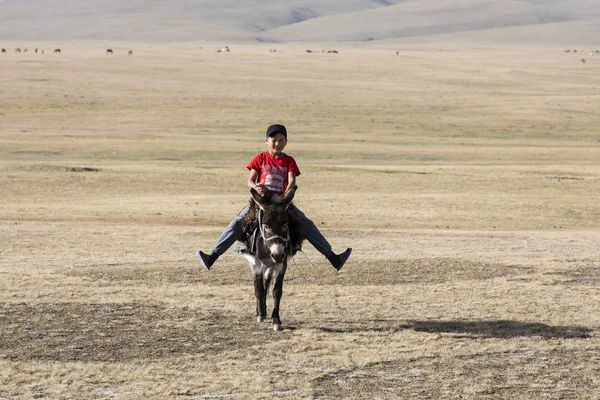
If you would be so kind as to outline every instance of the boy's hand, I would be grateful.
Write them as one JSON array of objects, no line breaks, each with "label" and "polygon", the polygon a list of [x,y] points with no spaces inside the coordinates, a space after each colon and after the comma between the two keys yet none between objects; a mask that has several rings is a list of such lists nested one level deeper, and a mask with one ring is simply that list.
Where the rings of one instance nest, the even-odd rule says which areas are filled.
[{"label": "boy's hand", "polygon": [[266,186],[262,184],[256,184],[254,187],[255,190],[262,196],[263,196],[266,194],[267,190]]}]

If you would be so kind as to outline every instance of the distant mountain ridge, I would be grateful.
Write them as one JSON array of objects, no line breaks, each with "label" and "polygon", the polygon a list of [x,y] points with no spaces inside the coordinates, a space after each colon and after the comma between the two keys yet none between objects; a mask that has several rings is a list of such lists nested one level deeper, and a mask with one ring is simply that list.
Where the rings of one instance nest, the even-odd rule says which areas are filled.
[{"label": "distant mountain ridge", "polygon": [[271,42],[275,43],[296,42],[363,42],[367,41],[408,42],[448,41],[457,40],[475,42],[551,44],[600,44],[600,0],[454,0],[446,2],[435,0],[246,0],[173,0],[168,2],[156,0],[0,0],[0,40],[83,40],[185,42]]}]

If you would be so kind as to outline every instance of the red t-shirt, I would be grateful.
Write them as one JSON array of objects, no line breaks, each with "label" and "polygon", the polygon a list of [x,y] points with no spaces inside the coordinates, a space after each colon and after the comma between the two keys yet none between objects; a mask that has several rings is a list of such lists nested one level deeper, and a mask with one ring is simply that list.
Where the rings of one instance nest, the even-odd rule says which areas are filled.
[{"label": "red t-shirt", "polygon": [[281,157],[274,157],[268,152],[264,152],[256,155],[247,165],[248,170],[255,170],[259,172],[258,183],[266,185],[268,190],[277,193],[282,194],[288,186],[288,172],[295,172],[297,176],[300,175],[300,171],[293,157],[283,153]]}]

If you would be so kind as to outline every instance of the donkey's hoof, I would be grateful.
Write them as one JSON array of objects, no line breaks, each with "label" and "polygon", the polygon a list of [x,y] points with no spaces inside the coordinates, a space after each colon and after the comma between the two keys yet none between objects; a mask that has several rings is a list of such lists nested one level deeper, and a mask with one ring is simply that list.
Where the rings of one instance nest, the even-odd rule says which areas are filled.
[{"label": "donkey's hoof", "polygon": [[264,321],[265,319],[265,317],[261,316],[257,316],[256,320],[257,320],[258,323],[260,323]]},{"label": "donkey's hoof", "polygon": [[279,323],[275,323],[273,326],[274,331],[278,332],[283,330],[282,326],[283,325]]}]

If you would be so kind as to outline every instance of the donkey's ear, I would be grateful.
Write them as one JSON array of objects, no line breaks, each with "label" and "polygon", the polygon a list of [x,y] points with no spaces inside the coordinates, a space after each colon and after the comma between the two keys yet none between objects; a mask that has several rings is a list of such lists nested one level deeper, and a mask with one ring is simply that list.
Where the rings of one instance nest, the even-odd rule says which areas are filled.
[{"label": "donkey's ear", "polygon": [[284,195],[284,197],[282,203],[284,203],[286,204],[291,202],[292,201],[296,191],[298,187],[296,186],[298,185],[293,185]]},{"label": "donkey's ear", "polygon": [[250,189],[250,190],[252,197],[257,204],[262,208],[264,204],[264,200],[262,196],[253,188]]}]

